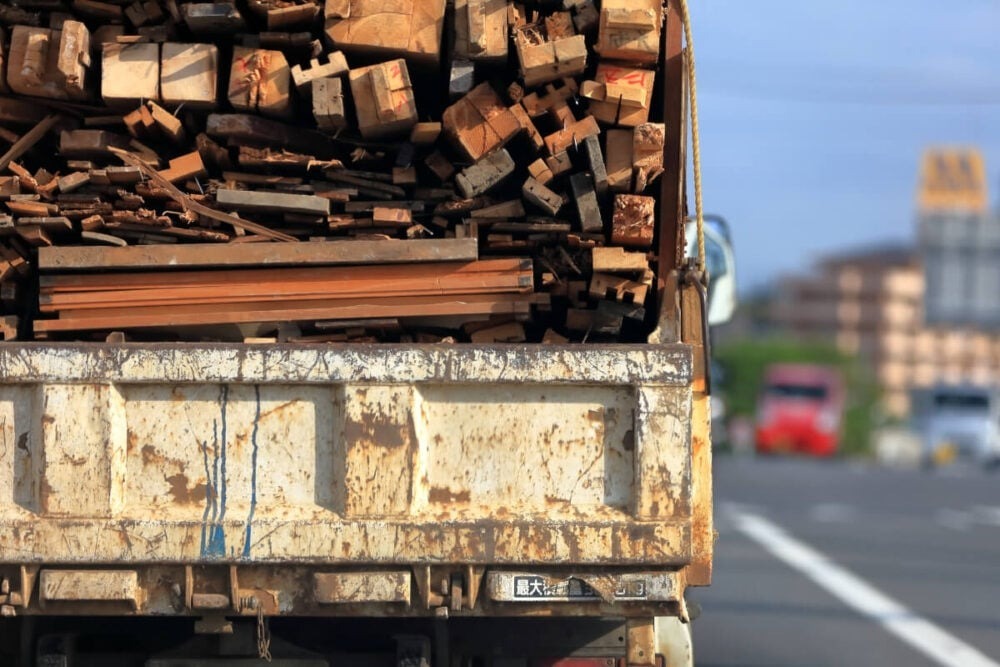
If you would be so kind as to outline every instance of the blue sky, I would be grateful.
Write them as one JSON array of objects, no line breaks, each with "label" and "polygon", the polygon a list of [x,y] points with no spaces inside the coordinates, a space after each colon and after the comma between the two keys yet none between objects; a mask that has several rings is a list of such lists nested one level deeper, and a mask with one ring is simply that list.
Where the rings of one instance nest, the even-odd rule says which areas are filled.
[{"label": "blue sky", "polygon": [[741,291],[757,287],[782,274],[806,269],[813,260],[832,251],[874,243],[912,240],[914,232],[914,202],[918,163],[923,149],[930,144],[973,144],[985,151],[993,202],[1000,188],[1000,0],[840,0],[836,2],[797,1],[689,0],[694,20],[701,114],[706,211],[723,214],[734,228]]}]

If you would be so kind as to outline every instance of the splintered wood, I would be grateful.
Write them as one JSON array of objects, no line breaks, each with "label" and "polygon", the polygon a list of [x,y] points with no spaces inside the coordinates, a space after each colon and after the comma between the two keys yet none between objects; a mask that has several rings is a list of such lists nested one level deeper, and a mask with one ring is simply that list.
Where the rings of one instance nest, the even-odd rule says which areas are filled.
[{"label": "splintered wood", "polygon": [[677,187],[678,173],[665,174],[664,153],[681,124],[665,124],[653,90],[680,88],[682,81],[663,80],[664,8],[659,0],[569,0],[533,4],[498,0],[78,0],[33,0],[0,10],[0,212],[0,340],[177,340],[532,343],[629,342],[645,340],[658,322],[659,191]]}]

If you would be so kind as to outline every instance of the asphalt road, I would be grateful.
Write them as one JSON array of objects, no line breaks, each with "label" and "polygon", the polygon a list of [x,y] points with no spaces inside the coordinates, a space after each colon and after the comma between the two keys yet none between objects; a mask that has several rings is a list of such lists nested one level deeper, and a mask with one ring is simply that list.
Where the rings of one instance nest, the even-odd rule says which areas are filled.
[{"label": "asphalt road", "polygon": [[989,667],[1000,664],[1000,475],[969,467],[933,472],[890,470],[857,463],[724,457],[716,460],[715,483],[717,543],[713,586],[690,594],[702,611],[694,626],[696,663],[702,667],[745,665],[973,665]]}]

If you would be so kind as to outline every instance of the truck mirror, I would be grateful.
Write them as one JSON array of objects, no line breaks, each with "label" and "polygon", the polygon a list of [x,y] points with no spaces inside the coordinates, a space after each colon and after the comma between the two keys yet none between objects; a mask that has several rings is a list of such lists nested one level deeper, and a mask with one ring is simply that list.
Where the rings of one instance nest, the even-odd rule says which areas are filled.
[{"label": "truck mirror", "polygon": [[[709,277],[708,295],[709,299],[708,317],[710,327],[726,323],[732,318],[737,302],[735,272],[735,258],[728,223],[721,216],[705,216],[705,237],[706,267]],[[687,254],[690,258],[698,253],[696,223],[692,220],[688,220],[686,230]]]}]

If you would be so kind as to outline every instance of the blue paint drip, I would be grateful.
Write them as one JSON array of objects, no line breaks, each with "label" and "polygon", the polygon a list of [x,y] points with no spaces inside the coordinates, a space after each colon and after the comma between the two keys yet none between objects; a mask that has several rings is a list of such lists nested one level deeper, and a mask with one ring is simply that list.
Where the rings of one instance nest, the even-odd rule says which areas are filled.
[{"label": "blue paint drip", "polygon": [[251,489],[250,507],[246,522],[242,558],[249,561],[250,555],[252,532],[252,524],[254,517],[257,500],[257,464],[259,447],[257,438],[261,413],[260,385],[254,385],[256,405],[256,410],[251,437],[252,449],[252,466]]},{"label": "blue paint drip", "polygon": [[205,557],[207,553],[207,533],[209,517],[215,495],[208,459],[208,441],[206,440],[200,443],[203,456],[203,460],[206,482],[206,489],[205,508],[203,512],[201,532],[200,551],[201,556]]},{"label": "blue paint drip", "polygon": [[213,422],[214,439],[213,456],[214,454],[213,468],[211,508],[211,523],[208,535],[207,543],[203,542],[201,553],[203,558],[224,558],[226,554],[224,523],[226,511],[227,485],[226,459],[227,455],[227,430],[228,386],[222,385],[220,400],[221,410],[221,444],[219,437],[219,422]]}]

